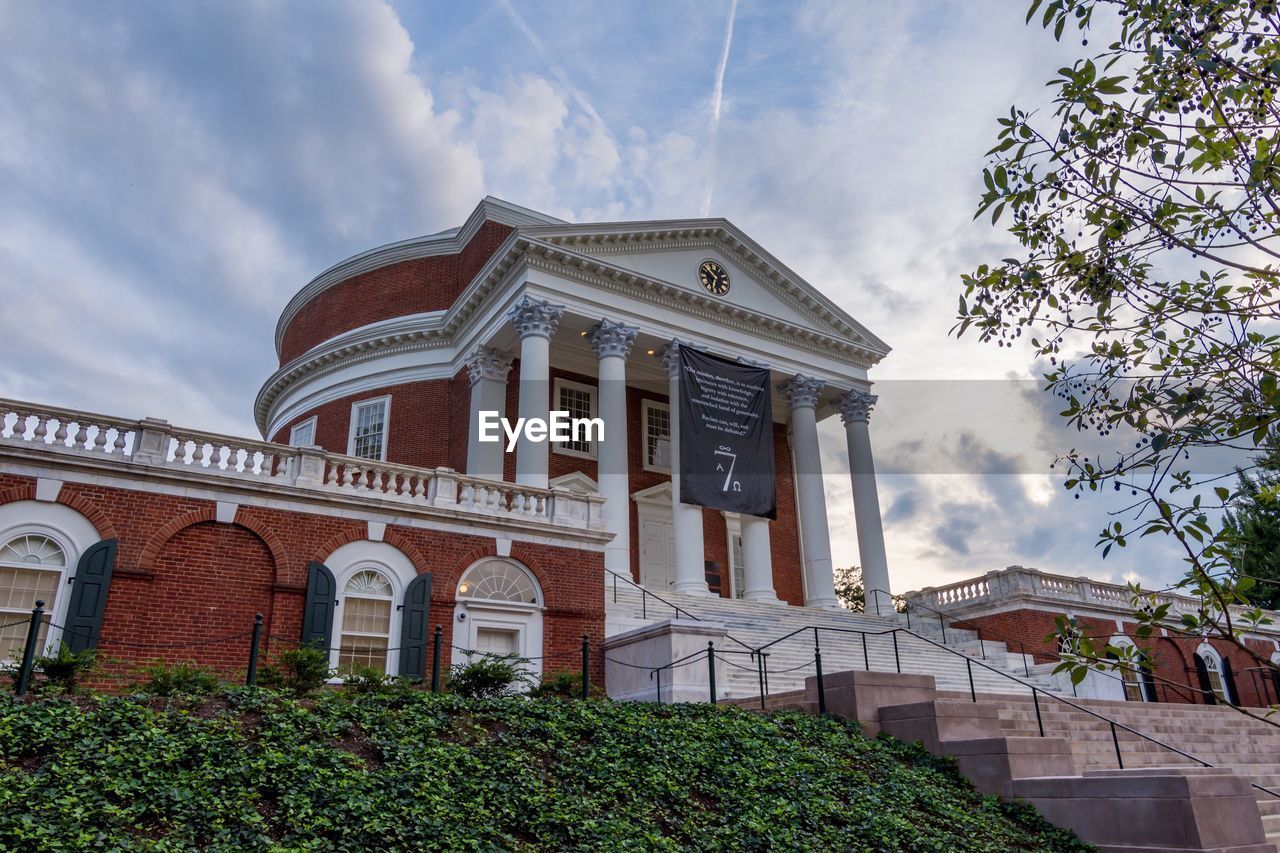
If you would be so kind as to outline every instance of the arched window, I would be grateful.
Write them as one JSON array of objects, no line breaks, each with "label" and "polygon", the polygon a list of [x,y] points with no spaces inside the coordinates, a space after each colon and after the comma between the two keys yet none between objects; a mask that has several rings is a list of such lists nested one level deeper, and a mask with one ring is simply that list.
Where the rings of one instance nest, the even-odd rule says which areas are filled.
[{"label": "arched window", "polygon": [[[1153,676],[1145,667],[1148,657],[1135,647],[1133,657],[1119,666],[1118,672],[1123,690],[1123,697],[1126,701],[1147,702],[1157,702]],[[1133,647],[1133,642],[1126,636],[1116,636],[1111,639],[1109,644],[1118,648]],[[1120,662],[1120,657],[1108,651],[1108,658]]]},{"label": "arched window", "polygon": [[[26,620],[38,599],[44,601],[46,611],[52,613],[68,560],[63,547],[50,537],[36,533],[24,533],[11,538],[0,546],[0,623],[9,627],[0,628],[0,658],[13,659],[20,657],[28,628]],[[40,648],[44,646],[48,618],[40,629]]]},{"label": "arched window", "polygon": [[394,588],[390,579],[380,571],[367,568],[356,571],[343,586],[342,617],[339,640],[338,669],[344,671],[363,666],[374,668],[381,672],[387,671],[394,597]]},{"label": "arched window", "polygon": [[1202,689],[1217,701],[1229,704],[1236,704],[1229,665],[1209,643],[1203,642],[1195,652],[1196,667]]},{"label": "arched window", "polygon": [[464,572],[457,589],[458,597],[488,601],[540,605],[540,591],[533,577],[523,568],[511,561],[498,558],[480,561]]}]

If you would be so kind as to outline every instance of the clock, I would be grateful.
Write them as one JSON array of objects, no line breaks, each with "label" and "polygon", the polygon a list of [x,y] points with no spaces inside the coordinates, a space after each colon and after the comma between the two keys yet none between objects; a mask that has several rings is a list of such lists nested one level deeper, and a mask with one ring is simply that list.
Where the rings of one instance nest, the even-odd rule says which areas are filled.
[{"label": "clock", "polygon": [[730,279],[728,273],[717,261],[707,260],[701,263],[698,270],[698,278],[704,288],[713,295],[722,296],[728,293],[730,289]]}]

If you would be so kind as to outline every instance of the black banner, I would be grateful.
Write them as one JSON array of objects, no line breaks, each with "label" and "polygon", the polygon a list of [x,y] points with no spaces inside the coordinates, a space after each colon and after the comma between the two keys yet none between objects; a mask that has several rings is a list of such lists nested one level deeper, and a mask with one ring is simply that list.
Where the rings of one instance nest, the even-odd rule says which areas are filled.
[{"label": "black banner", "polygon": [[679,444],[680,500],[685,503],[776,519],[776,492],[770,374],[767,369],[749,366],[680,346]]}]

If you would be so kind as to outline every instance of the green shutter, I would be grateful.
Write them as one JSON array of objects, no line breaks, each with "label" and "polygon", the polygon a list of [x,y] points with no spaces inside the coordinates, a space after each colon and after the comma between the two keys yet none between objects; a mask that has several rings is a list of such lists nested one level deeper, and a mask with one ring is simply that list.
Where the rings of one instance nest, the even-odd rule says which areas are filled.
[{"label": "green shutter", "polygon": [[117,549],[117,539],[102,540],[90,547],[79,559],[72,582],[72,588],[64,622],[63,640],[74,653],[97,646]]},{"label": "green shutter", "polygon": [[332,572],[322,563],[314,561],[309,564],[308,580],[302,625],[301,643],[327,650],[331,647],[333,622],[336,605],[336,581]]},{"label": "green shutter", "polygon": [[400,641],[399,675],[417,678],[425,677],[427,656],[425,646],[428,636],[429,609],[431,594],[431,573],[421,573],[410,583],[405,592],[402,614]]},{"label": "green shutter", "polygon": [[1213,692],[1211,683],[1209,679],[1207,668],[1199,653],[1193,655],[1196,670],[1201,690],[1201,697],[1206,704],[1213,705],[1218,704],[1216,696]]}]

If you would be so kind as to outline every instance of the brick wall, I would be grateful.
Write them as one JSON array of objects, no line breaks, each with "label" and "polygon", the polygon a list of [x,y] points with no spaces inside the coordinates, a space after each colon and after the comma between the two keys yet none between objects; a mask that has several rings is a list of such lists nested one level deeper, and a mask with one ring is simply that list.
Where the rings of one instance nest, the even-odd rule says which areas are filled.
[{"label": "brick wall", "polygon": [[[264,614],[265,634],[293,643],[299,638],[308,562],[326,559],[337,547],[366,537],[366,522],[330,515],[241,506],[234,524],[216,523],[214,502],[145,491],[66,482],[58,501],[75,507],[119,538],[117,560],[104,617],[101,655],[112,670],[125,673],[150,660],[191,661],[236,674],[243,673],[248,647],[247,636],[212,645],[178,646],[249,631],[256,611]],[[544,591],[544,647],[548,668],[579,666],[582,634],[591,638],[593,679],[603,680],[603,555],[574,547],[514,543],[512,555],[531,569]],[[496,555],[494,538],[391,524],[383,540],[401,550],[419,572],[432,572],[431,625],[443,625],[445,642],[452,641],[457,584],[464,570],[481,557]],[[34,480],[0,473],[0,504],[32,498]]]},{"label": "brick wall", "polygon": [[488,259],[514,229],[494,222],[485,222],[459,254],[438,256],[400,262],[367,272],[330,287],[302,306],[289,323],[282,337],[280,364],[285,364],[318,344],[339,334],[377,321],[418,313],[448,309]]},{"label": "brick wall", "polygon": [[[1115,619],[1079,616],[1076,621],[1091,638],[1104,643],[1114,636],[1123,635],[1130,637],[1136,645],[1148,647],[1152,653],[1157,697],[1160,701],[1204,703],[1198,692],[1200,687],[1193,656],[1200,643],[1199,637],[1158,637],[1145,641],[1137,640],[1137,623],[1122,620],[1122,628],[1117,627]],[[1026,651],[1034,656],[1036,664],[1055,661],[1058,650],[1055,640],[1047,639],[1056,629],[1055,618],[1060,612],[1028,609],[1018,610],[949,623],[957,627],[978,631],[982,639],[1005,642],[1012,652]],[[1252,672],[1259,665],[1247,654],[1223,640],[1214,639],[1209,642],[1220,655],[1230,663],[1241,704],[1259,706],[1280,701],[1269,673]],[[1247,644],[1268,660],[1275,647],[1268,642],[1247,639]]]}]

